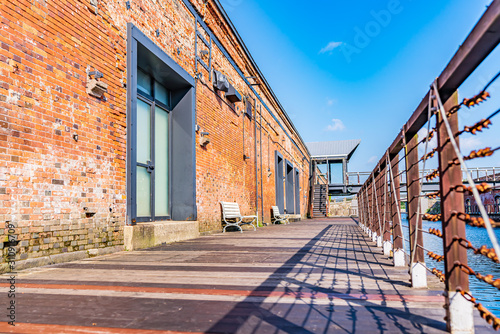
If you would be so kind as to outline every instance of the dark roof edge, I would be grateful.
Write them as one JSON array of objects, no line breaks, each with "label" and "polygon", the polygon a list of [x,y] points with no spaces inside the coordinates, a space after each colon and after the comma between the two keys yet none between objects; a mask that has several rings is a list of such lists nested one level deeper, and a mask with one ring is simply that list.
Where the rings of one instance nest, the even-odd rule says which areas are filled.
[{"label": "dark roof edge", "polygon": [[236,37],[238,41],[242,47],[245,54],[249,59],[252,65],[262,79],[265,85],[269,91],[283,113],[285,117],[300,140],[302,144],[309,156],[311,156],[308,148],[300,134],[286,112],[284,108],[275,94],[256,63],[242,39],[223,7],[219,0],[214,0],[214,2],[228,24],[232,32]]},{"label": "dark roof edge", "polygon": [[347,160],[350,160],[352,156],[359,146],[361,142],[361,140],[359,140],[357,145],[351,150],[351,153],[349,153]]}]

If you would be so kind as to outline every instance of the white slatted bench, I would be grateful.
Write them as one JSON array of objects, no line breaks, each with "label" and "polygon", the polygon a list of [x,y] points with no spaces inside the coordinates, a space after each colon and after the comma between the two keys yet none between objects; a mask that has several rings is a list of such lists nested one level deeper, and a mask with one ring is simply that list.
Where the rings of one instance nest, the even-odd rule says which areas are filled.
[{"label": "white slatted bench", "polygon": [[285,214],[281,214],[279,210],[278,206],[272,206],[273,218],[274,219],[272,223],[275,224],[278,222],[286,224],[286,223],[290,224],[289,221],[289,215]]},{"label": "white slatted bench", "polygon": [[[223,221],[226,225],[224,227],[223,232],[225,233],[227,226],[235,226],[239,228],[241,233],[242,231],[241,225],[248,224],[253,226],[254,230],[256,230],[254,223],[258,216],[251,215],[253,216],[242,216],[240,212],[239,204],[231,202],[220,202],[222,209],[222,217]],[[244,219],[253,219],[248,222],[243,222]]]}]

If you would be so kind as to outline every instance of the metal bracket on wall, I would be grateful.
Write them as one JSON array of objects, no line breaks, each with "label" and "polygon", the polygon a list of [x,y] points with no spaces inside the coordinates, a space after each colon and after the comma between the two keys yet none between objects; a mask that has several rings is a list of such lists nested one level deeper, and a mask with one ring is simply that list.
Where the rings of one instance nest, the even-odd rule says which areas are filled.
[{"label": "metal bracket on wall", "polygon": [[[199,21],[197,18],[196,23],[196,27],[195,50],[196,64],[195,70],[198,74],[198,62],[208,71],[209,75],[209,81],[212,82],[212,38],[210,34],[205,32],[209,39],[208,40],[204,37],[199,28]],[[198,38],[202,41],[209,50],[199,50],[198,45]],[[201,58],[208,55],[208,64]],[[201,57],[198,55],[201,54]]]},{"label": "metal bracket on wall", "polygon": [[96,70],[97,71],[91,71],[87,73],[89,77],[92,76],[94,76],[95,79],[103,78],[103,74],[100,72]]}]

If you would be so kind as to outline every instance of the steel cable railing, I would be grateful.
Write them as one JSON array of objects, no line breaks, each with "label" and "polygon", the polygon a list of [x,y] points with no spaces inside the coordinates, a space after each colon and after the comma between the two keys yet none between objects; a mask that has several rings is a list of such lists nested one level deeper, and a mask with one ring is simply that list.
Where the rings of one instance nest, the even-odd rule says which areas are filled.
[{"label": "steel cable railing", "polygon": [[[474,247],[471,242],[462,236],[453,235],[453,240],[467,250],[471,250],[474,254],[486,257],[495,263],[499,263],[500,246],[493,230],[494,221],[488,216],[488,212],[479,195],[491,192],[493,188],[488,182],[497,182],[495,168],[476,168],[477,180],[474,179],[466,161],[492,156],[500,147],[494,148],[488,147],[472,151],[467,155],[462,154],[456,138],[464,134],[476,135],[491,127],[493,118],[500,114],[500,109],[470,126],[465,126],[458,132],[456,118],[453,130],[449,120],[463,107],[471,108],[485,102],[491,95],[485,90],[494,80],[492,79],[480,93],[453,106],[446,109],[436,82],[433,83],[428,95],[426,126],[427,133],[423,139],[406,142],[406,133],[402,131],[403,146],[397,146],[399,150],[405,149],[402,157],[397,153],[386,152],[386,158],[380,162],[360,190],[360,195],[365,205],[363,217],[369,217],[369,225],[362,224],[366,229],[375,233],[376,228],[385,237],[387,218],[387,198],[390,198],[393,219],[399,219],[399,223],[389,222],[389,231],[399,225],[402,235],[393,234],[392,243],[395,251],[394,243],[398,240],[402,240],[404,258],[411,261],[408,263],[411,275],[414,263],[420,263],[417,256],[417,250],[424,251],[431,260],[446,263],[444,272],[436,268],[430,269],[424,262],[423,267],[448,285],[449,274],[458,275],[454,267],[466,277],[473,276],[480,281],[500,290],[500,279],[477,271],[467,264],[467,260],[452,260],[451,255],[446,253],[442,255],[424,246],[419,233],[425,233],[442,239],[446,250],[450,241],[443,237],[443,232],[436,228],[422,229],[422,220],[437,222],[447,219],[455,219],[469,225],[486,229],[492,248],[486,246]],[[422,198],[443,201],[443,193],[448,196],[450,192],[459,194],[472,196],[477,204],[480,217],[473,217],[471,208],[465,209],[463,203],[445,214],[422,212]],[[500,320],[483,306],[469,292],[453,284],[453,289],[473,303],[483,317],[496,329],[500,329]],[[414,202],[409,226],[403,224],[399,190],[406,188],[408,203]],[[439,178],[440,190],[424,194],[422,188],[425,179],[429,182]],[[454,165],[462,171],[458,183],[456,177],[443,183],[443,178],[450,178],[449,174]],[[425,170],[427,161],[435,157],[439,157],[439,168],[429,171]],[[414,157],[419,144],[425,144],[424,155]],[[430,140],[438,136],[438,145],[429,150]],[[396,169],[404,160],[404,167],[400,172],[392,170],[394,165]],[[409,189],[411,183],[419,185],[418,191]],[[431,128],[432,116],[436,116],[436,127]],[[443,147],[447,145],[447,155],[444,159]],[[406,242],[411,246],[409,252],[405,248]],[[407,181],[403,184],[399,181],[405,177]],[[500,74],[496,74],[494,79],[499,78]],[[409,239],[404,235],[409,233]],[[479,177],[480,171],[484,176]],[[450,263],[454,264],[450,270]]]}]

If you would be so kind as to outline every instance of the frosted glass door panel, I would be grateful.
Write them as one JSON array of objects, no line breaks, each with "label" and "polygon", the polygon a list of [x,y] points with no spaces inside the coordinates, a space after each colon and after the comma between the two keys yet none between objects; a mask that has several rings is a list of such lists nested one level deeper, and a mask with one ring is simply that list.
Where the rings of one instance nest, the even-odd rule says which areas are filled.
[{"label": "frosted glass door panel", "polygon": [[169,170],[168,165],[168,113],[164,110],[156,106],[155,111],[155,216],[169,216],[168,203],[168,194],[169,192],[168,177]]},{"label": "frosted glass door panel", "polygon": [[148,161],[151,161],[151,106],[142,100],[138,100],[137,107],[137,162],[140,163],[147,164]]},{"label": "frosted glass door panel", "polygon": [[151,217],[151,174],[147,170],[147,168],[137,166],[136,194],[136,206],[137,217]]}]

